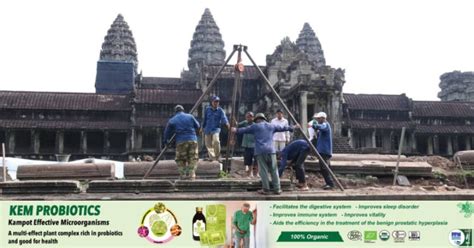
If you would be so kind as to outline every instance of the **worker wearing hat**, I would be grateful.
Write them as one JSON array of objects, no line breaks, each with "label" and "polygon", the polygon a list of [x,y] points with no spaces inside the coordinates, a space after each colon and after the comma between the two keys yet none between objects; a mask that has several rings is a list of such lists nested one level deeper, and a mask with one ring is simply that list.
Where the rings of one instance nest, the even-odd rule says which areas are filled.
[{"label": "worker wearing hat", "polygon": [[[313,122],[313,128],[317,133],[316,135],[317,139],[316,143],[316,147],[319,153],[328,166],[330,167],[330,159],[332,156],[332,132],[330,124],[326,120],[327,116],[325,112],[320,112],[316,114],[316,122]],[[325,185],[323,187],[325,190],[334,188],[334,183],[331,177],[328,169],[324,166],[323,161],[320,160],[319,162],[322,174],[325,181]]]},{"label": "worker wearing hat", "polygon": [[258,113],[255,117],[255,124],[245,127],[237,129],[233,127],[231,131],[240,134],[245,134],[249,133],[254,135],[255,139],[255,144],[254,153],[257,159],[262,185],[262,189],[257,192],[266,195],[271,193],[268,177],[269,173],[271,177],[274,194],[281,194],[281,190],[279,177],[277,169],[276,152],[273,143],[273,133],[278,132],[292,131],[300,126],[282,126],[270,124],[263,113]]},{"label": "worker wearing hat", "polygon": [[223,109],[219,106],[220,98],[217,96],[213,96],[211,99],[211,105],[206,108],[204,114],[204,118],[202,126],[204,130],[206,148],[208,152],[208,159],[212,161],[219,161],[221,148],[219,135],[221,130],[221,125],[226,125],[227,129],[231,128],[228,121]]},{"label": "worker wearing hat", "polygon": [[176,155],[175,159],[178,166],[178,170],[180,175],[180,179],[195,179],[195,171],[197,166],[198,156],[198,147],[196,131],[200,128],[198,121],[190,114],[184,113],[184,109],[182,105],[177,105],[174,107],[176,114],[169,120],[165,130],[165,140],[168,144],[173,134],[176,134]]}]

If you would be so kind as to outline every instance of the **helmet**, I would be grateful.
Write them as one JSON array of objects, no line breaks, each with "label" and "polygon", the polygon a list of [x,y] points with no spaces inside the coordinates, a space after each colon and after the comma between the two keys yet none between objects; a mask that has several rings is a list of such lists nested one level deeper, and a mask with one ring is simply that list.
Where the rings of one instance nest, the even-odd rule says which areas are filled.
[{"label": "helmet", "polygon": [[266,121],[267,121],[267,120],[264,114],[262,113],[257,113],[255,117],[255,120],[260,118]]},{"label": "helmet", "polygon": [[214,96],[211,98],[211,102],[218,101],[220,101],[220,98],[218,96]]}]

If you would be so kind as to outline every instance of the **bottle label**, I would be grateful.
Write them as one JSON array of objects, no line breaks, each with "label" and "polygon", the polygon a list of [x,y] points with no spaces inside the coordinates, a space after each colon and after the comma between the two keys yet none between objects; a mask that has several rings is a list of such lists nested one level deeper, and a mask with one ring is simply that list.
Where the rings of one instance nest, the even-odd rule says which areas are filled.
[{"label": "bottle label", "polygon": [[203,220],[196,220],[196,221],[193,225],[193,235],[196,236],[200,236],[199,234],[200,232],[204,232],[206,229],[205,230],[205,225],[206,225]]}]

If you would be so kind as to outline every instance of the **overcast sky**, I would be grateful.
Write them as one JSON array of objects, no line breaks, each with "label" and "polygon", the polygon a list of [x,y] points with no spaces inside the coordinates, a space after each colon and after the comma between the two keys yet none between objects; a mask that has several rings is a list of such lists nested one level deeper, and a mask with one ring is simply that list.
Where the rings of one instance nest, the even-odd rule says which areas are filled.
[{"label": "overcast sky", "polygon": [[104,37],[117,15],[121,13],[132,30],[138,49],[139,70],[143,71],[143,76],[179,77],[180,73],[187,65],[187,55],[193,33],[206,7],[210,9],[225,41],[227,56],[231,52],[233,43],[248,45],[249,52],[259,65],[265,65],[266,55],[272,53],[286,35],[294,42],[306,21],[311,25],[322,45],[327,64],[335,68],[345,68],[346,81],[344,92],[351,93],[406,94],[415,100],[437,100],[439,75],[455,70],[474,71],[474,0],[393,0],[269,1],[246,0],[230,1],[219,0],[211,1],[198,0],[178,1],[137,0],[133,1],[109,0],[94,1],[90,0],[73,1],[55,0],[1,0],[0,5],[0,74],[0,90],[95,92],[96,65]]}]

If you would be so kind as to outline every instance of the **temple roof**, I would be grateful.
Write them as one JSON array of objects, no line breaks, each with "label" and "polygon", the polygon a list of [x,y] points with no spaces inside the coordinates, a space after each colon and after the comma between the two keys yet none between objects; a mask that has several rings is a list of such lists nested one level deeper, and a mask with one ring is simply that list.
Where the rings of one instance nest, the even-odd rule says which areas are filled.
[{"label": "temple roof", "polygon": [[218,27],[209,9],[206,8],[196,28],[191,42],[191,46],[188,53],[189,57],[188,62],[188,69],[193,70],[198,66],[203,64],[210,65],[220,65],[224,63],[226,54],[224,48],[224,42],[221,35]]},{"label": "temple roof", "polygon": [[124,20],[123,16],[119,14],[114,21],[104,38],[104,40],[100,54],[100,60],[107,61],[114,61],[131,62],[135,63],[135,70],[138,63],[137,54],[137,50],[133,35],[129,28],[128,24]]},{"label": "temple roof", "polygon": [[29,129],[33,128],[50,129],[87,129],[100,130],[105,129],[126,130],[130,128],[130,122],[126,121],[92,121],[70,120],[30,120],[0,119],[0,128],[10,128]]},{"label": "temple roof", "polygon": [[371,129],[375,128],[380,129],[400,129],[403,127],[410,128],[414,126],[415,125],[408,121],[396,121],[392,120],[388,121],[376,120],[351,120],[350,123],[350,127],[352,128],[367,129]]},{"label": "temple roof", "polygon": [[377,110],[392,111],[396,110],[401,111],[407,111],[411,109],[410,102],[411,100],[403,94],[399,95],[392,95],[370,94],[354,94],[344,93],[343,97],[349,109],[356,110]]},{"label": "temple roof", "polygon": [[323,51],[320,43],[315,33],[309,24],[305,23],[301,31],[297,40],[296,39],[296,44],[301,51],[308,55],[308,59],[316,65],[316,67],[321,67],[326,65]]},{"label": "temple roof", "polygon": [[74,93],[52,92],[39,92],[17,91],[0,91],[0,109],[37,109],[60,110],[91,110],[126,111],[130,110],[129,99],[129,95],[106,95],[91,93]]},{"label": "temple roof", "polygon": [[140,88],[144,88],[165,89],[181,89],[183,86],[183,82],[182,84],[181,78],[163,77],[143,77],[140,83]]},{"label": "temple roof", "polygon": [[152,89],[137,89],[135,99],[137,103],[162,104],[194,104],[198,100],[202,93],[202,90],[174,90]]},{"label": "temple roof", "polygon": [[435,134],[457,134],[455,133],[462,134],[474,134],[474,126],[470,125],[417,125],[415,129],[416,133]]},{"label": "temple roof", "polygon": [[427,101],[413,101],[413,116],[422,117],[452,117],[467,118],[469,117],[474,118],[474,102],[461,102]]}]

